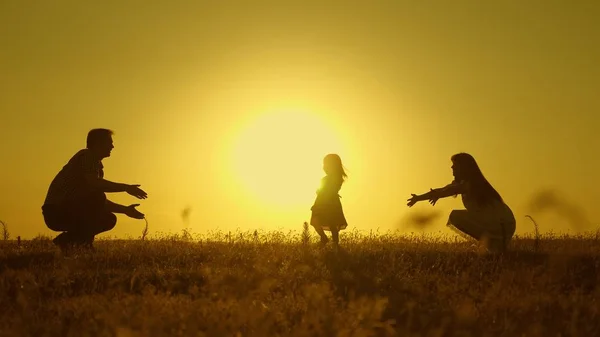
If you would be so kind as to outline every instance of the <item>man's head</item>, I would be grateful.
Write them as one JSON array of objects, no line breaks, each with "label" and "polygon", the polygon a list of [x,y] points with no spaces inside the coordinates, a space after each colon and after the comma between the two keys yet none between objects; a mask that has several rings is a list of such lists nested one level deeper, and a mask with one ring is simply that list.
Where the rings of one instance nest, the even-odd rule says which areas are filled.
[{"label": "man's head", "polygon": [[112,130],[99,128],[97,129],[93,129],[88,132],[87,139],[87,148],[97,155],[101,159],[105,158],[110,156],[111,151],[114,147],[112,138],[113,132]]}]

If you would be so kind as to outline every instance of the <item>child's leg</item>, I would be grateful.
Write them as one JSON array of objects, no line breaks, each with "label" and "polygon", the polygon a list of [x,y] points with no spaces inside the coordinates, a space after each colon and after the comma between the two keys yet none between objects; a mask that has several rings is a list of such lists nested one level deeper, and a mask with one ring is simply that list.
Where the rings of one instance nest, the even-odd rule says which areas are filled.
[{"label": "child's leg", "polygon": [[339,230],[332,228],[331,232],[332,234],[332,240],[335,245],[338,245],[339,243]]},{"label": "child's leg", "polygon": [[327,243],[328,239],[317,217],[312,216],[311,219],[311,226],[313,226],[314,227],[316,232],[318,233],[321,238],[321,242],[325,243],[326,241]]}]

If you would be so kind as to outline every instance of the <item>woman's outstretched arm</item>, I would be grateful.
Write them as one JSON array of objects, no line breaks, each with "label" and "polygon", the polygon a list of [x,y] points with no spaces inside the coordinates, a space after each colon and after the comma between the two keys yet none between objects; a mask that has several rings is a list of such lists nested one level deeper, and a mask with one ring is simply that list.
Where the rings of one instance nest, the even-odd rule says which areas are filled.
[{"label": "woman's outstretched arm", "polygon": [[464,184],[455,182],[454,183],[449,184],[442,188],[432,189],[428,192],[420,195],[412,194],[411,198],[409,198],[407,204],[409,207],[413,206],[416,202],[420,201],[429,200],[434,205],[437,201],[439,199],[463,193],[464,191]]}]

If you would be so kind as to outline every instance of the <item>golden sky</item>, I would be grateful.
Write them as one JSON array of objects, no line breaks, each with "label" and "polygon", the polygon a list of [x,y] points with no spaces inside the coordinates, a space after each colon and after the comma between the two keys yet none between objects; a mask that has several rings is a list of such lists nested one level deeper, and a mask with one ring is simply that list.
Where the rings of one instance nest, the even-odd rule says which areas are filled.
[{"label": "golden sky", "polygon": [[[42,222],[41,206],[51,179],[76,151],[85,146],[86,131],[99,126],[115,130],[113,156],[104,160],[106,178],[113,181],[140,184],[150,194],[139,209],[146,214],[153,232],[180,231],[184,226],[180,214],[185,207],[191,207],[190,224],[193,231],[298,228],[308,219],[320,177],[322,156],[338,151],[349,171],[349,179],[340,192],[350,228],[392,230],[408,213],[432,210],[426,203],[409,210],[405,205],[410,193],[421,193],[451,181],[450,155],[463,151],[473,154],[484,173],[517,215],[517,232],[532,232],[526,203],[542,188],[555,189],[583,211],[591,223],[599,224],[600,111],[600,4],[596,1],[251,1],[14,1],[0,1],[0,175],[0,218],[9,224],[12,234],[24,237],[51,233]],[[112,236],[138,236],[144,223],[121,216]],[[538,216],[542,231],[573,229],[565,219],[547,212]],[[435,206],[444,213],[429,230],[442,231],[449,211],[462,206],[459,199],[447,199]],[[126,204],[138,201],[126,195],[108,195],[112,200]]]}]

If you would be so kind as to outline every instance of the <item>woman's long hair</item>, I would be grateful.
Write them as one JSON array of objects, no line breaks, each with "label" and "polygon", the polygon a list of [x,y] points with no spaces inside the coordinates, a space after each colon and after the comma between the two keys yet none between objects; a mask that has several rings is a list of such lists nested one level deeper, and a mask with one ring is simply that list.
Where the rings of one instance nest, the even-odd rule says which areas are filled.
[{"label": "woman's long hair", "polygon": [[474,200],[480,205],[485,205],[490,203],[495,200],[502,202],[504,202],[500,195],[488,181],[487,181],[474,158],[470,154],[464,153],[459,153],[452,156],[451,160],[456,167],[458,174],[456,180],[467,182],[469,183],[470,190],[469,191]]},{"label": "woman's long hair", "polygon": [[336,154],[327,154],[324,159],[324,163],[331,171],[332,172],[327,172],[327,174],[331,174],[338,175],[342,178],[342,181],[344,181],[348,178],[341,160],[340,156]]}]

